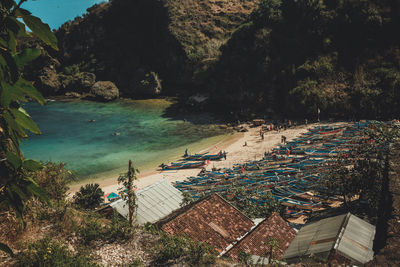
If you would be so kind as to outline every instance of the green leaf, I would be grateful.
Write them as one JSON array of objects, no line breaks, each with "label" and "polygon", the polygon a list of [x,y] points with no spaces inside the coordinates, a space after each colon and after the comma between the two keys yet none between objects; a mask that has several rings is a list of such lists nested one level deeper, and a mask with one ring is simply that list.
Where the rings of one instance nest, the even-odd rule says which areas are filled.
[{"label": "green leaf", "polygon": [[19,87],[19,89],[23,91],[26,95],[35,100],[42,105],[44,105],[45,104],[45,100],[41,93],[34,87],[33,87],[31,83],[21,78],[20,78],[15,85]]},{"label": "green leaf", "polygon": [[51,31],[49,26],[41,21],[40,18],[31,15],[27,15],[26,13],[22,14],[21,13],[22,18],[25,23],[34,34],[44,42],[52,47],[53,49],[58,50],[57,43],[57,39],[53,32]]},{"label": "green leaf", "polygon": [[22,167],[27,170],[30,171],[36,171],[41,169],[43,165],[38,162],[33,160],[24,160],[23,164],[22,162]]},{"label": "green leaf", "polygon": [[18,29],[17,33],[16,33],[18,37],[31,37],[31,35],[30,35],[26,32],[26,28],[25,24],[24,24],[16,19],[17,18],[12,17],[11,18],[15,23],[18,27]]},{"label": "green leaf", "polygon": [[50,200],[48,196],[44,190],[43,190],[38,186],[32,183],[28,185],[27,188],[29,191],[39,197],[39,198],[47,203],[50,203]]},{"label": "green leaf", "polygon": [[9,151],[8,150],[6,154],[7,160],[14,168],[16,170],[21,166],[22,162],[20,158],[21,157],[19,157],[15,154]]},{"label": "green leaf", "polygon": [[18,88],[19,87],[9,85],[9,84],[4,82],[0,82],[1,87],[2,89],[0,97],[0,103],[4,109],[10,106],[11,101],[22,101],[27,102],[26,98],[25,97],[25,93]]},{"label": "green leaf", "polygon": [[0,45],[4,48],[6,48],[8,44],[7,43],[3,38],[0,38]]},{"label": "green leaf", "polygon": [[24,109],[20,108],[18,110],[14,109],[10,109],[12,114],[14,117],[16,122],[22,127],[36,134],[41,134],[41,132],[38,127]]},{"label": "green leaf", "polygon": [[20,199],[24,201],[28,199],[28,197],[27,196],[17,184],[11,184],[11,188],[13,192],[17,194],[20,198]]},{"label": "green leaf", "polygon": [[35,59],[41,54],[41,50],[37,48],[27,48],[22,52],[15,55],[14,54],[14,58],[16,65],[20,68],[21,68]]},{"label": "green leaf", "polygon": [[0,243],[0,250],[12,256],[14,256],[13,252],[12,251],[8,246],[3,243]]},{"label": "green leaf", "polygon": [[8,47],[11,52],[11,53],[15,53],[16,51],[17,42],[14,34],[12,31],[9,31],[9,34]]},{"label": "green leaf", "polygon": [[[4,59],[6,63],[5,68],[6,68],[6,72],[8,72],[8,76],[9,80],[13,83],[17,81],[20,75],[19,72],[18,68],[13,58],[9,53],[9,52],[2,49],[0,49],[0,56]],[[0,64],[4,64],[2,63],[0,63]]]},{"label": "green leaf", "polygon": [[[11,133],[11,137],[12,139],[17,138],[15,139],[20,140],[21,138],[25,138],[28,137],[28,136],[23,128],[18,124],[17,124],[10,111],[6,111],[3,115],[7,125],[10,133]],[[14,133],[19,135],[17,136],[12,136],[15,134]]]}]

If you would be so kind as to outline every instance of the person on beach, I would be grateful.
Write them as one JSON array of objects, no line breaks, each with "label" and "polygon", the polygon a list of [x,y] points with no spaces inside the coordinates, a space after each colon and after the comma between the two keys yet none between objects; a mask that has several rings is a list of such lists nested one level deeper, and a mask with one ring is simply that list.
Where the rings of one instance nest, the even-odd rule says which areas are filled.
[{"label": "person on beach", "polygon": [[305,119],[305,124],[307,127],[308,123],[308,119]]},{"label": "person on beach", "polygon": [[261,134],[261,139],[264,140],[264,133]]},{"label": "person on beach", "polygon": [[226,161],[226,152],[224,150],[223,155],[223,156]]},{"label": "person on beach", "polygon": [[247,143],[246,140],[243,146],[247,146]]}]

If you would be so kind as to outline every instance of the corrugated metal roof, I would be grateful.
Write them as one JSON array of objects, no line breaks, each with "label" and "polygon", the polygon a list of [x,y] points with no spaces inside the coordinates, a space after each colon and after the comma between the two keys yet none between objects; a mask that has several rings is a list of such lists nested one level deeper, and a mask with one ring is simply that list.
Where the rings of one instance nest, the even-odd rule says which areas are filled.
[{"label": "corrugated metal roof", "polygon": [[323,258],[328,259],[329,255],[333,248],[340,254],[352,261],[363,264],[372,259],[373,255],[373,241],[375,234],[375,226],[372,225],[349,213],[324,219],[317,222],[308,224],[301,228],[297,235],[284,254],[283,259],[291,263],[297,259],[308,256],[318,254],[319,258]]},{"label": "corrugated metal roof", "polygon": [[374,254],[372,249],[373,247],[373,242],[375,234],[375,226],[374,226],[355,216],[351,215],[348,221],[344,231],[338,243],[337,249],[338,253],[350,259],[359,263],[363,264],[373,259]]},{"label": "corrugated metal roof", "polygon": [[[136,193],[137,197],[137,207],[135,215],[135,219],[138,224],[153,223],[168,215],[175,210],[179,209],[183,199],[182,193],[165,180],[161,180],[161,181],[140,190]],[[109,205],[118,211],[123,217],[128,218],[128,207],[125,200],[119,200],[112,203]]]},{"label": "corrugated metal roof", "polygon": [[324,219],[314,223],[308,224],[302,227],[284,254],[283,259],[289,259],[293,257],[300,257],[323,252],[330,251],[333,247],[340,230],[346,214]]}]

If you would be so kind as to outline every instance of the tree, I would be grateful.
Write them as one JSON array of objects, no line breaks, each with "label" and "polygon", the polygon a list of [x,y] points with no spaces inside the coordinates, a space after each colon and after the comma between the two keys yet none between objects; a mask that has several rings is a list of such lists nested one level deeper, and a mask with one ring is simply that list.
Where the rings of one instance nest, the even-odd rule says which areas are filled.
[{"label": "tree", "polygon": [[59,202],[65,199],[68,189],[69,191],[68,183],[76,180],[75,173],[65,168],[66,163],[58,163],[48,162],[44,164],[42,169],[36,172],[34,178],[42,189],[45,190],[50,199],[54,200]]},{"label": "tree", "polygon": [[[24,159],[18,143],[24,138],[28,137],[27,131],[40,135],[40,130],[26,111],[20,105],[21,101],[25,102],[30,99],[38,102],[43,105],[45,101],[41,94],[26,80],[22,78],[21,72],[24,67],[41,54],[41,49],[28,48],[18,52],[18,38],[35,36],[57,51],[57,40],[49,26],[20,6],[27,0],[21,0],[17,3],[13,0],[1,0],[0,5],[0,206],[9,209],[13,209],[20,220],[25,225],[23,220],[24,204],[31,196],[35,195],[48,202],[46,194],[32,178],[32,173],[40,169],[42,165],[35,161]],[[0,243],[0,249],[9,253],[11,251],[4,245]],[[29,28],[31,32],[27,32],[25,27]]]},{"label": "tree", "polygon": [[81,207],[81,208],[88,209],[93,209],[97,207],[103,202],[104,194],[104,193],[97,183],[95,184],[86,184],[85,186],[81,186],[80,190],[74,195],[74,203]]},{"label": "tree", "polygon": [[273,253],[277,248],[278,250],[280,246],[279,244],[279,240],[275,238],[271,237],[268,237],[268,239],[265,243],[265,245],[269,246],[270,250],[268,254],[271,263],[273,259]]},{"label": "tree", "polygon": [[132,162],[133,161],[129,160],[128,172],[119,176],[118,181],[118,183],[123,185],[122,191],[119,193],[123,196],[121,197],[128,202],[129,214],[129,221],[130,225],[133,225],[133,215],[135,211],[135,209],[137,205],[136,200],[137,198],[134,189],[137,187],[133,185],[133,181],[137,179],[136,174],[139,173],[139,170],[133,167]]}]

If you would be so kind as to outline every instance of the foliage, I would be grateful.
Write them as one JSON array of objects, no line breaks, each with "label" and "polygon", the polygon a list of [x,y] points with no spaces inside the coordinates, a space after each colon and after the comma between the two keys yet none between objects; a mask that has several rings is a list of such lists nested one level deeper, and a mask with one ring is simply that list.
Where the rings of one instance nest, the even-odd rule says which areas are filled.
[{"label": "foliage", "polygon": [[275,238],[269,237],[267,241],[265,243],[268,247],[269,245],[270,250],[268,254],[270,260],[272,261],[274,259],[273,257],[273,253],[277,248],[278,250],[280,246],[279,244],[279,240]]},{"label": "foliage", "polygon": [[98,217],[94,214],[90,214],[85,217],[85,223],[79,229],[79,235],[83,244],[88,245],[92,242],[90,241],[100,240],[108,242],[113,242],[119,240],[127,240],[131,238],[136,230],[123,218],[121,218],[117,212],[114,212],[111,221],[107,221]]},{"label": "foliage", "polygon": [[69,190],[68,183],[76,180],[76,177],[74,173],[70,171],[65,168],[66,163],[59,163],[47,162],[40,171],[36,171],[34,179],[38,183],[41,188],[45,190],[48,195],[52,200],[61,201],[65,199],[67,191]]},{"label": "foliage", "polygon": [[74,65],[66,66],[64,69],[64,73],[68,75],[76,75],[80,72],[79,67],[77,64],[72,64]]},{"label": "foliage", "polygon": [[155,264],[164,266],[166,265],[173,264],[174,261],[181,261],[185,262],[188,266],[208,266],[214,263],[216,259],[216,255],[214,250],[204,243],[200,242],[196,242],[185,236],[179,236],[169,235],[163,232],[160,232],[160,238],[156,244],[155,249],[155,255],[157,255],[155,260]]},{"label": "foliage", "polygon": [[[27,136],[27,131],[40,135],[40,130],[27,113],[20,105],[20,101],[25,102],[31,99],[43,104],[45,102],[41,94],[33,87],[31,83],[22,78],[21,73],[22,68],[40,55],[41,50],[33,48],[28,48],[22,51],[18,51],[18,37],[28,37],[34,35],[53,48],[57,50],[57,41],[47,24],[42,23],[40,19],[34,16],[28,11],[21,8],[21,4],[27,0],[21,0],[17,3],[13,0],[8,0],[0,2],[0,125],[0,174],[0,205],[13,209],[21,220],[24,212],[24,203],[33,195],[39,196],[44,200],[49,200],[43,191],[32,178],[32,172],[39,170],[42,165],[32,160],[24,159],[18,143]],[[26,31],[25,26],[29,27],[31,34]],[[0,249],[5,248],[2,243]]]},{"label": "foliage", "polygon": [[347,210],[351,209],[349,203],[352,197],[358,196],[358,203],[365,206],[363,210],[367,211],[369,217],[373,221],[375,220],[381,207],[382,189],[388,178],[390,145],[395,140],[400,137],[400,129],[396,126],[388,124],[375,122],[363,131],[355,147],[353,152],[348,155],[342,155],[342,159],[333,165],[323,184],[326,188],[325,195],[330,196],[341,195]]},{"label": "foliage", "polygon": [[52,266],[56,267],[67,266],[98,266],[97,264],[93,263],[91,258],[81,250],[75,255],[68,250],[67,246],[61,243],[51,239],[49,236],[34,243],[29,244],[27,251],[22,253],[18,255],[17,260],[18,266]]},{"label": "foliage", "polygon": [[136,187],[133,183],[137,178],[136,176],[139,172],[140,174],[139,170],[132,166],[132,161],[130,160],[129,162],[128,171],[127,173],[120,175],[118,179],[118,183],[123,185],[123,188],[121,188],[120,193],[123,199],[127,201],[129,210],[129,222],[132,226],[133,224],[133,216],[135,209],[137,206],[136,202],[137,198],[135,192]]},{"label": "foliage", "polygon": [[[229,201],[242,212],[250,218],[266,218],[270,216],[273,212],[277,212],[282,215],[284,211],[283,206],[279,202],[275,200],[270,192],[264,192],[264,194],[259,194],[248,192],[241,187],[232,186],[234,187],[228,192],[233,196]],[[263,206],[256,202],[264,202]]]},{"label": "foliage", "polygon": [[188,192],[183,192],[183,198],[181,203],[180,206],[183,207],[193,202],[194,200],[193,196]]},{"label": "foliage", "polygon": [[81,186],[80,190],[74,194],[74,203],[78,205],[80,207],[84,209],[93,209],[97,207],[103,202],[104,198],[104,193],[97,183],[93,184],[86,184],[85,186]]},{"label": "foliage", "polygon": [[253,263],[252,259],[250,254],[245,252],[246,251],[241,251],[238,258],[239,262],[246,265],[247,266],[251,266]]},{"label": "foliage", "polygon": [[211,81],[207,81],[211,86],[212,106],[224,107],[227,112],[244,113],[259,113],[265,115],[266,109],[271,109],[280,115],[303,117],[316,116],[317,107],[321,108],[321,116],[326,117],[391,118],[399,115],[400,69],[397,59],[400,55],[400,44],[396,29],[400,28],[400,22],[395,14],[399,7],[394,1],[360,0],[353,1],[281,0],[261,0],[258,9],[254,10],[246,23],[236,31],[223,48],[221,57],[209,74]]}]

